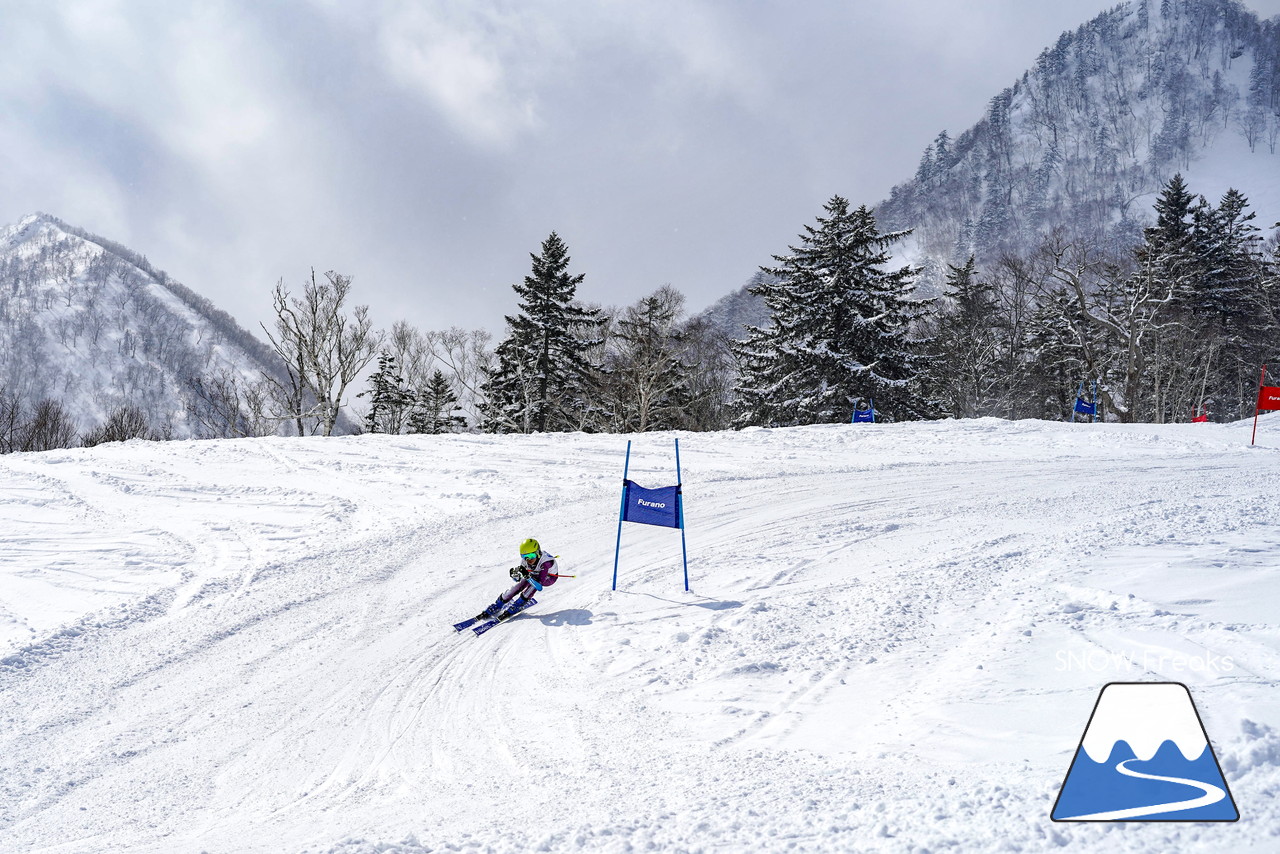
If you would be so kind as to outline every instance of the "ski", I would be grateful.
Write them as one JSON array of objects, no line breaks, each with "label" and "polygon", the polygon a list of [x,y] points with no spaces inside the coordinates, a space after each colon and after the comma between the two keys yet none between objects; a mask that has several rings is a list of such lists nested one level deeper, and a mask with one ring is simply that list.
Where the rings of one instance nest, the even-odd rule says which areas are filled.
[{"label": "ski", "polygon": [[473,630],[476,636],[480,636],[500,623],[510,619],[536,603],[535,599],[529,599],[525,605],[513,612],[505,613],[501,618],[495,618],[474,627]]},{"label": "ski", "polygon": [[477,637],[486,632],[497,625],[502,621],[498,619],[492,619],[474,627],[473,631]]},{"label": "ski", "polygon": [[481,618],[477,617],[473,617],[452,625],[454,629],[459,632],[474,625],[479,622]]}]

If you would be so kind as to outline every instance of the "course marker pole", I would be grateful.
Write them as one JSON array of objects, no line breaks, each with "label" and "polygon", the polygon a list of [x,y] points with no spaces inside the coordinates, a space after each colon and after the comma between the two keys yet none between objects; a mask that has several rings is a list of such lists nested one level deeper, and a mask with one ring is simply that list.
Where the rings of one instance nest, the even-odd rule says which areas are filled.
[{"label": "course marker pole", "polygon": [[677,473],[677,485],[678,489],[676,494],[678,519],[682,541],[682,555],[684,575],[684,591],[689,592],[689,581],[687,563],[687,551],[685,535],[685,527],[683,511],[682,480],[680,467],[679,446],[678,438],[675,438],[675,449]]},{"label": "course marker pole", "polygon": [[[1256,442],[1256,430],[1258,418],[1260,410],[1255,403],[1255,416],[1253,424],[1253,429],[1251,439],[1251,446]],[[1260,396],[1265,383],[1266,364],[1263,364],[1260,377],[1258,395]]]},{"label": "course marker pole", "polygon": [[627,495],[627,477],[629,470],[629,456],[632,442],[628,440],[624,470],[622,497],[620,505],[619,518],[617,536],[615,547],[615,559],[612,584],[612,589],[616,590],[617,575],[620,546],[620,540],[623,518],[625,511]]}]

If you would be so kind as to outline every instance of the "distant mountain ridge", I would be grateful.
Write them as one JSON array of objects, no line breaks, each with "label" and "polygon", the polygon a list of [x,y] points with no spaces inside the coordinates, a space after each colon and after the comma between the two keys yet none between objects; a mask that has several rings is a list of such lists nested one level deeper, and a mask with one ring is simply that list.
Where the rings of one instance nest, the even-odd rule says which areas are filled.
[{"label": "distant mountain ridge", "polygon": [[924,285],[939,286],[947,263],[961,263],[971,254],[989,262],[1005,252],[1025,253],[1054,229],[1113,252],[1125,252],[1139,240],[1157,193],[1173,174],[1182,172],[1191,190],[1214,201],[1231,186],[1248,196],[1265,226],[1280,219],[1280,17],[1264,22],[1236,0],[1129,0],[1060,37],[1015,84],[992,98],[984,118],[952,140],[944,130],[926,149],[914,178],[895,187],[875,210],[884,230],[914,229],[911,260],[924,267]]},{"label": "distant mountain ridge", "polygon": [[260,381],[264,375],[280,376],[281,366],[273,351],[206,299],[150,265],[142,254],[39,212],[0,230],[0,388],[30,402],[46,399],[59,401],[83,430],[91,429],[122,404],[139,408],[157,433],[177,439],[207,435],[207,428],[196,415],[203,404],[194,385],[222,381],[246,384]]},{"label": "distant mountain ridge", "polygon": [[758,270],[742,287],[721,298],[706,309],[696,315],[694,319],[705,322],[731,340],[743,340],[746,336],[746,328],[750,326],[763,326],[769,321],[769,311],[762,299],[749,293],[748,289],[761,281],[765,274]]},{"label": "distant mountain ridge", "polygon": [[[1128,252],[1153,218],[1152,205],[1162,185],[1181,171],[1191,191],[1215,202],[1230,187],[1246,194],[1264,229],[1280,220],[1280,15],[1265,22],[1236,0],[1130,0],[1061,35],[1013,85],[993,97],[983,118],[954,139],[944,130],[926,148],[915,176],[901,183],[874,209],[881,231],[913,230],[898,260],[921,267],[920,290],[929,297],[940,293],[948,264],[961,264],[974,253],[981,269],[1004,253],[1028,253],[1054,228],[1114,252]],[[750,282],[703,312],[724,320],[726,334],[741,339],[740,318],[765,316],[764,306],[745,292]]]}]

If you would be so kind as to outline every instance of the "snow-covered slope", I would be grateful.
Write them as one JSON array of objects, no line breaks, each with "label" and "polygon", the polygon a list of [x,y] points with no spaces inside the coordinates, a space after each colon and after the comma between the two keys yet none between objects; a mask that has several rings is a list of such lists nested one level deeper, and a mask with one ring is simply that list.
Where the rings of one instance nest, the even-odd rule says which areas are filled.
[{"label": "snow-covered slope", "polygon": [[[679,532],[628,525],[623,532],[619,591],[610,591],[624,437],[596,435],[282,438],[113,445],[0,459],[0,851],[44,852],[807,851],[1275,851],[1280,820],[1280,575],[1280,420],[1262,419],[1260,447],[1248,447],[1249,425],[1080,425],[986,420],[681,434],[692,592],[682,591]],[[1061,825],[1047,817],[1099,691],[1107,681],[1174,680],[1189,685],[1242,815],[1236,824]],[[567,574],[526,615],[479,638],[454,634],[449,624],[475,612],[506,586],[518,542],[533,534],[560,557]],[[635,435],[630,476],[648,487],[673,482],[671,435]]]},{"label": "snow-covered slope", "polygon": [[46,397],[60,402],[84,432],[96,427],[116,408],[127,403],[141,410],[156,433],[184,438],[207,434],[210,425],[193,413],[201,408],[201,398],[193,392],[191,381],[247,384],[279,371],[278,359],[268,348],[226,314],[126,248],[76,228],[46,214],[32,214],[13,226],[0,227],[0,346],[0,388],[33,405]]}]

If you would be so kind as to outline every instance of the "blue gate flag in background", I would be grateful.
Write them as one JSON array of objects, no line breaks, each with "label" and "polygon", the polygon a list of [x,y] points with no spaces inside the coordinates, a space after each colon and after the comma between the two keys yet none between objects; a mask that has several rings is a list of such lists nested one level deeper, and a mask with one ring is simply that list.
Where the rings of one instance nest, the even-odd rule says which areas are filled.
[{"label": "blue gate flag in background", "polygon": [[1074,415],[1077,414],[1087,416],[1093,421],[1097,421],[1097,382],[1093,380],[1092,387],[1092,401],[1084,399],[1085,385],[1082,380],[1077,390],[1077,396],[1073,408],[1073,413],[1070,420],[1074,421]]},{"label": "blue gate flag in background", "polygon": [[675,528],[682,527],[679,509],[681,490],[680,485],[651,489],[642,487],[630,480],[625,480],[622,520],[644,524]]},{"label": "blue gate flag in background", "polygon": [[851,423],[875,423],[876,420],[873,399],[869,399],[867,409],[860,409],[855,406],[852,414]]},{"label": "blue gate flag in background", "polygon": [[654,488],[645,488],[628,479],[631,441],[628,441],[623,478],[623,487],[616,546],[612,589],[616,591],[622,529],[623,522],[629,522],[680,529],[684,570],[684,590],[689,591],[687,552],[684,529],[683,499],[680,473],[679,440],[675,439],[675,448],[677,483],[673,486]]}]

